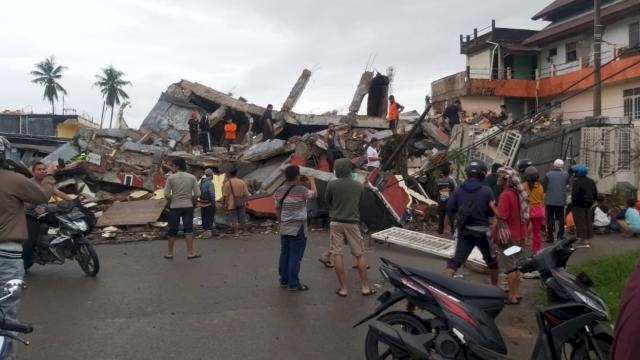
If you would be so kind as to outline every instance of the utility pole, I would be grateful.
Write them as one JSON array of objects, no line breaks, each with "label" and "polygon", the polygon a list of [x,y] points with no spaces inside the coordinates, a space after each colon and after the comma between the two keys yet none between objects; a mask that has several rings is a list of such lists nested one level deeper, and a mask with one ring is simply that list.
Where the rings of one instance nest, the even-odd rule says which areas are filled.
[{"label": "utility pole", "polygon": [[594,41],[593,45],[594,67],[594,84],[593,107],[593,116],[597,117],[601,116],[601,98],[602,94],[601,81],[601,51],[602,31],[600,21],[601,0],[594,0]]}]

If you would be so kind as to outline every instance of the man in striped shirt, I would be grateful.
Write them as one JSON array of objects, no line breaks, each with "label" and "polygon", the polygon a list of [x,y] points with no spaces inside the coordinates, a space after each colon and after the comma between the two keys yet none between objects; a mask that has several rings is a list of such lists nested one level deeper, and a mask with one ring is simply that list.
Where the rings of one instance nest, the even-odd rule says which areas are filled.
[{"label": "man in striped shirt", "polygon": [[291,291],[302,291],[309,290],[308,286],[300,283],[299,278],[300,264],[304,254],[307,238],[307,200],[316,197],[317,193],[315,182],[313,178],[309,178],[300,175],[300,168],[296,165],[290,165],[284,170],[286,181],[274,194],[275,205],[280,223],[281,251],[279,259],[280,286]]}]

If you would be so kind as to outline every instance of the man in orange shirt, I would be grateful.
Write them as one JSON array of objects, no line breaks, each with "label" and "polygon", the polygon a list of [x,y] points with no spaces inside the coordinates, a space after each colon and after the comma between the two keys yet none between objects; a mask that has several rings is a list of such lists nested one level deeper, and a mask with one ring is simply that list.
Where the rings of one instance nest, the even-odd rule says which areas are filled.
[{"label": "man in orange shirt", "polygon": [[388,114],[387,119],[389,123],[389,129],[391,129],[394,135],[396,135],[399,118],[400,113],[404,110],[404,106],[403,106],[396,102],[394,96],[390,94],[389,99]]},{"label": "man in orange shirt", "polygon": [[237,126],[233,121],[232,117],[227,117],[227,121],[225,125],[224,126],[224,142],[225,146],[229,152],[231,144],[235,143]]}]

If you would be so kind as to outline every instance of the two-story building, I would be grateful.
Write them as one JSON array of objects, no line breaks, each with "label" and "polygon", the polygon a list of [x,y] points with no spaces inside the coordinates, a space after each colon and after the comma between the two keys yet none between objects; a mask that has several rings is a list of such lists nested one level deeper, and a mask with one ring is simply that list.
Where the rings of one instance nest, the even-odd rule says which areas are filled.
[{"label": "two-story building", "polygon": [[[432,96],[438,110],[455,99],[460,99],[466,112],[494,110],[504,103],[515,121],[537,113],[549,105],[553,105],[549,115],[566,128],[575,120],[582,120],[593,115],[594,105],[594,2],[590,0],[556,0],[533,16],[533,20],[550,22],[547,26],[538,31],[496,28],[494,21],[486,31],[460,38],[461,53],[467,56],[467,69],[432,83]],[[597,122],[598,126],[573,127],[580,133],[578,141],[540,148],[545,150],[532,153],[523,142],[520,154],[531,158],[535,156],[539,165],[552,162],[554,158],[574,156],[575,160],[588,164],[602,191],[606,192],[618,182],[627,182],[637,186],[638,180],[633,164],[639,153],[635,146],[636,137],[633,129],[640,119],[640,2],[636,0],[602,0],[600,21],[602,37],[601,46],[601,114],[609,120]],[[570,137],[562,136],[559,141]]]}]

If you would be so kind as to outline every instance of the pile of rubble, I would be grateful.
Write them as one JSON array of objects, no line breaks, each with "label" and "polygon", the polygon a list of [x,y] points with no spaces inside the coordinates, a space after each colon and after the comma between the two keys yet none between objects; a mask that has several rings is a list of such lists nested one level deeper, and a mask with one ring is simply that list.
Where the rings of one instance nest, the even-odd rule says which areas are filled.
[{"label": "pile of rubble", "polygon": [[[426,111],[420,120],[417,112],[401,116],[400,136],[394,137],[384,118],[386,106],[368,106],[376,111],[365,116],[356,115],[374,76],[369,71],[363,74],[347,115],[328,114],[322,115],[296,114],[292,110],[311,73],[305,70],[279,111],[274,112],[276,139],[263,141],[259,134],[249,143],[232,145],[229,150],[220,146],[223,131],[221,119],[230,115],[238,125],[237,138],[244,139],[250,125],[249,118],[261,116],[266,109],[185,79],[172,85],[164,92],[139,129],[82,129],[75,138],[43,159],[47,163],[59,163],[60,170],[56,175],[61,189],[82,194],[93,203],[102,237],[124,239],[129,234],[151,238],[163,232],[163,212],[166,202],[162,197],[171,159],[178,157],[184,158],[193,174],[199,178],[207,167],[215,170],[214,182],[218,200],[226,172],[233,167],[247,183],[253,196],[248,199],[247,210],[255,219],[275,219],[275,211],[272,194],[284,181],[283,168],[290,164],[300,165],[302,174],[314,177],[318,185],[319,195],[313,211],[315,217],[324,218],[327,212],[323,194],[327,182],[335,177],[328,170],[324,134],[329,123],[336,124],[336,130],[345,140],[344,156],[359,164],[368,143],[374,137],[397,147],[406,147],[405,152],[395,160],[403,163],[402,171],[394,171],[386,166],[380,171],[367,172],[360,166],[357,177],[367,186],[362,206],[362,219],[372,230],[400,226],[428,213],[427,208],[435,205],[419,182],[406,182],[405,178],[438,161],[446,154],[449,139],[432,121],[423,121]],[[190,147],[187,121],[193,111],[206,114],[210,125],[212,146],[209,152],[194,151]],[[223,228],[226,220],[222,211],[217,211],[216,223]],[[377,98],[378,104],[386,104],[386,93],[382,92],[383,100]]]}]

